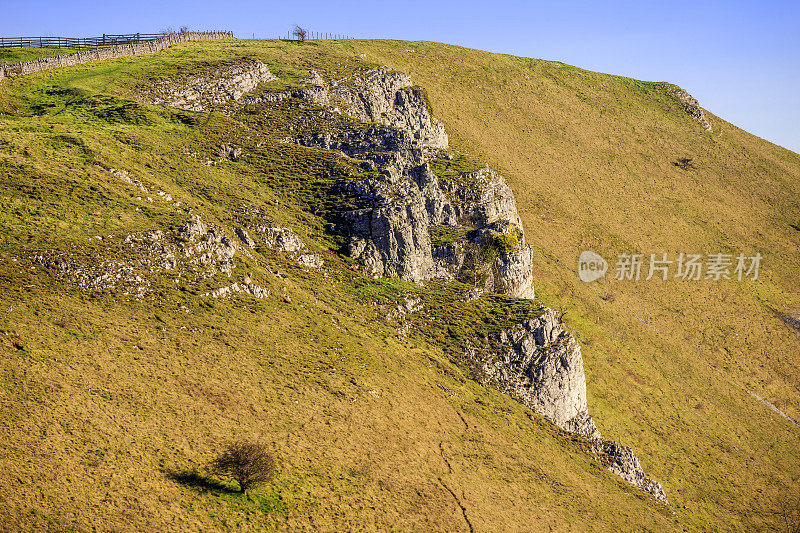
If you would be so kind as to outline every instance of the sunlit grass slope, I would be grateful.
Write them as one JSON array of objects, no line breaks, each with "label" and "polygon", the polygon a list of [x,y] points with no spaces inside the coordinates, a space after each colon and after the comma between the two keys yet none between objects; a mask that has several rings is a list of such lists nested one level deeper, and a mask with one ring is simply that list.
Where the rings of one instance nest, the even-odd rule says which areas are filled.
[{"label": "sunlit grass slope", "polygon": [[[492,54],[432,43],[353,41],[296,44],[271,41],[228,41],[179,44],[164,53],[45,72],[0,84],[0,297],[2,340],[0,522],[25,529],[436,529],[440,530],[757,529],[777,526],[780,497],[799,482],[799,430],[755,400],[742,387],[757,393],[799,419],[798,338],[774,312],[800,303],[796,281],[800,158],[711,116],[714,133],[706,132],[653,84],[585,71],[557,63]],[[287,87],[311,68],[334,76],[368,64],[387,64],[409,73],[428,93],[435,115],[445,122],[455,151],[501,170],[514,190],[528,239],[535,247],[537,291],[545,304],[562,307],[583,345],[590,407],[604,435],[634,447],[647,472],[665,485],[674,515],[592,462],[577,443],[520,405],[467,379],[432,331],[400,338],[373,303],[420,290],[402,283],[361,278],[333,252],[337,245],[314,208],[338,159],[323,151],[292,148],[267,138],[250,159],[208,167],[189,153],[211,153],[220,141],[250,142],[255,133],[223,116],[165,110],[134,101],[141,87],[155,79],[245,57],[262,59]],[[175,228],[186,216],[145,200],[102,168],[125,168],[212,220],[231,226],[241,206],[260,206],[279,222],[293,226],[327,260],[326,272],[306,271],[267,249],[237,260],[235,275],[251,274],[273,292],[267,300],[213,301],[164,281],[142,302],[115,293],[85,294],[30,262],[32,253],[59,248],[80,255],[123,254],[113,243],[136,230]],[[613,260],[617,253],[762,253],[762,277],[756,282],[578,282],[576,256],[588,247]],[[260,439],[274,448],[282,464],[276,481],[243,498],[202,469],[227,439]],[[672,161],[693,156],[699,168],[682,172]],[[206,288],[230,283],[219,275]]]}]

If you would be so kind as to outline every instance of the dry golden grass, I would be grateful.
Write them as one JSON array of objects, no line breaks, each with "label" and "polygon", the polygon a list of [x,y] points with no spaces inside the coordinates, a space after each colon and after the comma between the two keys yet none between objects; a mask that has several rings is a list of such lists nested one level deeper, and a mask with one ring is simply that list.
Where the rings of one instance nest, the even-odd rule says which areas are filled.
[{"label": "dry golden grass", "polygon": [[[644,462],[665,485],[673,500],[700,524],[733,527],[773,508],[785,486],[799,484],[798,429],[765,408],[730,382],[740,382],[797,419],[800,412],[800,338],[770,310],[798,302],[799,234],[795,227],[800,201],[800,156],[751,135],[709,113],[714,132],[708,133],[681,111],[680,106],[646,83],[585,71],[559,63],[531,60],[427,43],[372,42],[358,47],[371,61],[386,63],[408,72],[427,89],[438,117],[445,121],[455,147],[500,169],[513,187],[529,241],[537,248],[537,290],[545,303],[565,305],[569,322],[582,334],[591,407],[604,434],[634,445]],[[577,279],[577,255],[590,248],[612,261],[619,253],[718,253],[763,254],[763,268],[759,282],[613,281],[587,285]],[[697,170],[679,170],[672,161],[693,156]]]},{"label": "dry golden grass", "polygon": [[[797,232],[800,158],[711,116],[714,134],[705,132],[653,85],[551,63],[427,43],[352,41],[292,45],[269,40],[229,43],[185,43],[162,54],[43,73],[0,84],[0,165],[3,239],[0,260],[1,440],[0,519],[7,529],[141,530],[362,529],[468,530],[465,515],[475,530],[776,529],[780,497],[800,477],[798,430],[737,387],[739,383],[799,419],[798,335],[771,310],[797,305]],[[354,287],[346,266],[328,252],[332,279],[294,269],[271,255],[264,260],[291,275],[286,281],[256,270],[276,295],[261,303],[244,300],[206,304],[193,295],[166,290],[161,301],[136,302],[105,295],[89,297],[30,267],[24,255],[32,247],[87,243],[98,228],[118,233],[175,223],[168,213],[132,210],[138,204],[117,184],[85,162],[87,157],[132,169],[188,204],[224,219],[244,196],[271,205],[272,214],[324,247],[319,222],[239,168],[209,167],[183,157],[182,147],[212,142],[215,123],[193,129],[150,114],[152,125],[106,124],[75,110],[41,116],[15,115],[26,97],[39,102],[43,86],[66,86],[93,93],[132,95],[132,84],[208,61],[246,56],[263,58],[274,71],[344,71],[364,57],[409,72],[428,92],[436,115],[446,123],[454,148],[501,170],[514,189],[528,240],[535,248],[537,291],[546,304],[563,307],[583,346],[590,405],[602,433],[635,449],[648,473],[664,484],[675,515],[593,463],[571,439],[509,399],[473,384],[434,346],[398,337]],[[587,247],[609,258],[624,252],[761,252],[764,270],[759,282],[578,282],[576,256]],[[231,437],[269,442],[281,461],[276,482],[242,499],[203,468]],[[83,139],[84,148],[49,141],[59,134]],[[692,156],[699,168],[682,172],[672,161]],[[278,297],[286,288],[293,303]]]}]

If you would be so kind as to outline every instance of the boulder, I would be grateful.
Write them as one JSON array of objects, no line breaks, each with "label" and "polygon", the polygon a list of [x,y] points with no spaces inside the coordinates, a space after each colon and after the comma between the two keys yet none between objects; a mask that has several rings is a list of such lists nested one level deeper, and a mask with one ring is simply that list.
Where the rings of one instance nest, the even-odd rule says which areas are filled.
[{"label": "boulder", "polygon": [[585,378],[580,348],[572,335],[563,330],[552,309],[543,308],[542,315],[535,319],[527,320],[497,334],[497,339],[503,349],[486,357],[481,364],[482,382],[514,398],[550,420],[563,429],[592,438],[599,438],[600,434],[588,413]]},{"label": "boulder", "polygon": [[667,503],[666,495],[660,483],[646,477],[639,460],[630,447],[620,445],[612,441],[599,441],[593,445],[591,451],[600,461],[604,463],[611,472],[619,476],[627,482],[644,490],[660,501]]}]

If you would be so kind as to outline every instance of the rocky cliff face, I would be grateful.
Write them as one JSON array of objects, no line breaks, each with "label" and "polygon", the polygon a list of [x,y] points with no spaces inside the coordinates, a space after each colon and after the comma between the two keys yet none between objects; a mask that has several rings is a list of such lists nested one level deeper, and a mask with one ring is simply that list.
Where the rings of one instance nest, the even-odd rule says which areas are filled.
[{"label": "rocky cliff face", "polygon": [[[420,89],[412,87],[408,75],[379,68],[368,72],[348,86],[330,86],[313,73],[308,83],[311,87],[292,92],[292,97],[337,108],[352,117],[376,125],[290,139],[298,144],[338,150],[350,157],[363,160],[380,172],[372,179],[343,183],[341,191],[356,198],[366,207],[343,214],[339,229],[351,240],[346,252],[361,263],[366,271],[376,276],[394,276],[417,282],[436,278],[469,279],[486,289],[523,298],[534,298],[531,249],[525,241],[513,194],[501,176],[487,168],[446,180],[438,178],[427,163],[433,157],[447,157],[448,137],[442,124],[433,117]],[[466,228],[462,239],[443,247],[432,241],[431,230],[443,227]]]},{"label": "rocky cliff face", "polygon": [[648,492],[661,501],[668,501],[660,484],[646,477],[638,459],[630,448],[603,439],[588,411],[585,376],[580,348],[574,337],[564,329],[551,309],[543,308],[541,316],[535,319],[527,320],[497,334],[497,340],[502,348],[486,351],[471,346],[466,354],[479,364],[479,379],[483,384],[497,389],[549,419],[562,429],[585,436],[591,441],[590,453],[611,471],[630,483]]},{"label": "rocky cliff face", "polygon": [[[433,117],[422,90],[413,86],[408,75],[381,67],[364,72],[344,82],[328,82],[312,70],[302,87],[282,93],[267,93],[245,101],[249,103],[273,104],[285,101],[304,102],[325,107],[328,111],[352,117],[352,127],[287,138],[287,142],[339,151],[351,158],[362,160],[367,167],[377,171],[373,178],[342,183],[340,192],[354,197],[363,208],[341,214],[337,221],[338,231],[348,238],[347,252],[361,263],[365,271],[377,276],[393,276],[416,282],[439,278],[468,280],[484,289],[523,298],[533,298],[532,253],[524,238],[524,234],[512,192],[501,176],[487,168],[446,180],[439,179],[427,163],[434,157],[452,157],[446,152],[449,141],[443,125]],[[226,103],[239,100],[244,93],[275,78],[260,61],[247,61],[240,64],[220,67],[210,76],[199,76],[165,82],[158,87],[153,102],[191,110],[222,109]],[[443,245],[431,240],[431,231],[441,227],[464,228],[461,240]]]},{"label": "rocky cliff face", "polygon": [[412,86],[411,78],[407,74],[391,71],[383,66],[366,73],[362,78],[356,80],[354,86],[347,88],[334,88],[331,92],[331,102],[335,105],[339,105],[350,115],[364,121],[382,124],[400,130],[412,133],[414,146],[445,150],[449,147],[449,140],[444,127],[439,121],[432,117],[427,104],[422,95],[421,89]]}]

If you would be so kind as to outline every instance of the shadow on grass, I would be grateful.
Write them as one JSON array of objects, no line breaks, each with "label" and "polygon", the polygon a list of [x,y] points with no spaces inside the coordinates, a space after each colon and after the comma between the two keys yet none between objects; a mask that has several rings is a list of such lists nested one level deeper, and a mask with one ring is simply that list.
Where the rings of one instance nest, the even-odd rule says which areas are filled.
[{"label": "shadow on grass", "polygon": [[196,470],[177,470],[166,472],[167,478],[175,482],[203,493],[206,492],[241,493],[238,489],[211,476],[201,473]]},{"label": "shadow on grass", "polygon": [[791,328],[796,330],[796,331],[800,332],[800,308],[790,311],[783,312],[769,306],[770,311],[771,311],[777,316],[786,324]]}]

